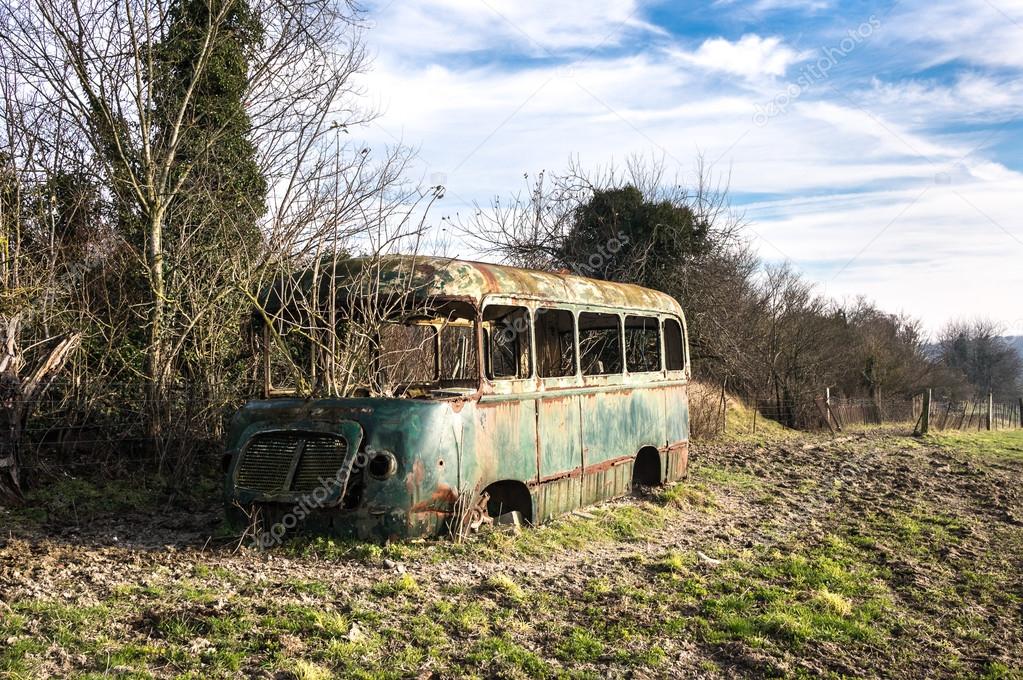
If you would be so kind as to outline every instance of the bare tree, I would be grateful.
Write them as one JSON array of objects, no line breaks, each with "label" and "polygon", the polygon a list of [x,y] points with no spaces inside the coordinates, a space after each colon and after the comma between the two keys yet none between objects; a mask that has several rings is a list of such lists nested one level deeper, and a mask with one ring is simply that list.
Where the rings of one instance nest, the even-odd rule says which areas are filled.
[{"label": "bare tree", "polygon": [[[240,0],[211,0],[183,90],[168,113],[160,86],[159,43],[167,37],[175,0],[32,0],[0,9],[0,47],[16,70],[18,96],[32,96],[48,117],[58,117],[84,140],[92,162],[86,164],[120,207],[123,217],[138,225],[142,241],[122,244],[143,272],[148,293],[143,311],[147,335],[145,369],[153,435],[163,426],[159,406],[165,399],[169,380],[185,342],[234,290],[203,291],[191,284],[209,274],[190,266],[190,241],[219,216],[177,221],[192,224],[192,232],[176,234],[174,243],[166,242],[168,224],[183,205],[182,193],[203,186],[194,163],[183,156],[183,149],[214,146],[223,130],[200,126],[189,113],[198,85],[209,71],[216,46],[228,29],[225,22]],[[324,172],[331,169],[335,132],[360,124],[369,118],[350,99],[357,91],[352,77],[366,66],[358,9],[345,0],[311,0],[298,5],[277,0],[256,0],[248,5],[262,28],[262,38],[250,53],[246,106],[263,173],[270,188],[270,210],[262,227],[275,247],[302,250],[329,226],[351,229],[352,225],[329,225],[326,216],[331,200],[319,193]],[[369,150],[346,148],[351,205],[365,205],[380,185],[359,173],[369,165]],[[278,259],[281,251],[271,248],[223,262],[240,287],[246,287],[259,272]]]},{"label": "bare tree", "polygon": [[985,397],[992,392],[996,398],[1016,399],[1023,388],[1023,361],[1003,335],[1004,330],[999,324],[987,319],[976,319],[971,321],[958,320],[947,323],[938,334],[937,346],[940,364],[953,376],[958,376],[959,387],[954,383],[947,386],[946,392],[953,398]]}]

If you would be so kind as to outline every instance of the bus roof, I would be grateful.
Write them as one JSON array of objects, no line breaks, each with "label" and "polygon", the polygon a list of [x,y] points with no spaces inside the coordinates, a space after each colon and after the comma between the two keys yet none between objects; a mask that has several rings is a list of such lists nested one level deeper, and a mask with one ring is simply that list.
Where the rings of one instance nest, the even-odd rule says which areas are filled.
[{"label": "bus roof", "polygon": [[[385,292],[406,292],[414,290],[418,296],[467,299],[479,307],[488,296],[557,303],[586,304],[615,308],[682,315],[681,306],[674,298],[664,293],[636,285],[599,280],[560,272],[548,272],[480,262],[425,256],[396,255],[374,258],[352,258],[321,269],[321,286],[330,286],[330,269],[334,272],[334,284],[360,281],[364,289]],[[279,306],[281,282],[262,292],[262,303],[271,311]],[[308,291],[314,274],[311,268],[291,276],[290,283]]]}]

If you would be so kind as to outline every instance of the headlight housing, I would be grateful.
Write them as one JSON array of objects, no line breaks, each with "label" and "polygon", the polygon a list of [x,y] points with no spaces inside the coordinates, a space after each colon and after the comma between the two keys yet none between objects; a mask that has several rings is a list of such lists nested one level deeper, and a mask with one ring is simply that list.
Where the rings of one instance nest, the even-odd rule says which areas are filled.
[{"label": "headlight housing", "polygon": [[377,450],[369,452],[367,468],[368,474],[373,478],[381,481],[386,480],[394,476],[397,472],[398,464],[396,456],[391,451],[381,450]]}]

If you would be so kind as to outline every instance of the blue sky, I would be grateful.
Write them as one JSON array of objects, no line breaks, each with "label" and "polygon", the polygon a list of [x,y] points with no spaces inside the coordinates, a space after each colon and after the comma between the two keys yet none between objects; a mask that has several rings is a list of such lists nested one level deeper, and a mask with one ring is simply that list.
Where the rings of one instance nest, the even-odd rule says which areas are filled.
[{"label": "blue sky", "polygon": [[[792,262],[826,293],[843,300],[863,293],[890,311],[914,314],[933,332],[947,319],[985,315],[1004,322],[1008,331],[1023,334],[1023,58],[1023,0],[840,2],[836,0],[721,0],[705,3],[629,0],[375,0],[367,4],[373,65],[364,86],[380,116],[366,133],[376,145],[400,142],[419,148],[418,172],[427,183],[444,183],[448,193],[432,215],[433,222],[525,188],[524,174],[563,169],[572,156],[591,167],[620,163],[632,153],[662,157],[683,178],[691,178],[700,154],[729,185],[734,205],[750,223],[750,235],[765,260]],[[449,254],[474,255],[464,244],[453,242]]]}]

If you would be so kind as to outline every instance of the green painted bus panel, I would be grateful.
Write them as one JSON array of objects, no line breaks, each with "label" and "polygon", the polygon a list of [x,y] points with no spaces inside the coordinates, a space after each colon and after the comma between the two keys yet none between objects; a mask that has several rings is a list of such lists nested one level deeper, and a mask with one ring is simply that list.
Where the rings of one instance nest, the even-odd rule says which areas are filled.
[{"label": "green painted bus panel", "polygon": [[580,506],[580,480],[578,476],[568,476],[547,482],[534,488],[532,495],[534,506],[537,510],[538,521],[543,522],[576,509]]},{"label": "green painted bus panel", "polygon": [[[328,432],[343,435],[342,423],[358,422],[362,429],[362,439],[353,443],[365,454],[354,467],[349,485],[360,486],[361,500],[358,508],[346,510],[337,505],[329,509],[346,516],[345,523],[351,524],[351,534],[361,537],[384,539],[440,531],[458,494],[458,473],[462,423],[460,414],[454,413],[451,403],[402,399],[336,399],[314,400],[282,399],[250,402],[234,418],[228,437],[226,453],[232,457],[227,476],[227,497],[244,505],[272,502],[276,510],[286,511],[302,501],[300,493],[289,499],[270,497],[235,487],[243,447],[257,434],[286,431],[295,433]],[[396,474],[387,479],[376,479],[368,473],[365,463],[378,451],[390,451],[398,462]]]},{"label": "green painted bus panel", "polygon": [[667,438],[669,442],[687,441],[689,437],[689,419],[688,398],[686,386],[680,384],[662,388],[666,404],[666,416]]},{"label": "green painted bus panel", "polygon": [[580,397],[582,406],[584,463],[586,472],[582,480],[582,504],[591,504],[628,493],[631,486],[631,464],[637,450],[634,444],[635,435],[632,422],[621,415],[627,411],[632,400],[629,388],[611,391],[587,394]]},{"label": "green painted bus panel", "polygon": [[631,427],[631,448],[635,451],[647,446],[659,449],[664,447],[668,444],[666,424],[664,399],[660,389],[635,389],[629,393],[629,403],[627,409],[622,409]]},{"label": "green painted bus panel", "polygon": [[[661,463],[667,479],[680,479],[685,473],[685,439],[665,438],[666,433],[689,431],[684,386],[651,387],[602,394],[518,395],[513,399],[473,402],[367,398],[310,400],[284,399],[251,402],[236,415],[228,437],[227,452],[231,457],[226,489],[228,499],[244,506],[257,502],[267,507],[266,518],[285,516],[302,498],[268,498],[234,486],[241,452],[255,434],[277,431],[349,433],[356,423],[363,439],[355,443],[365,454],[390,450],[399,462],[396,475],[383,481],[372,478],[364,467],[353,470],[353,484],[362,485],[359,506],[347,509],[340,503],[324,509],[322,517],[309,517],[307,527],[323,527],[335,533],[377,540],[444,533],[460,493],[501,480],[517,480],[530,489],[534,521],[543,521],[583,505],[627,493],[631,486],[632,460],[638,450],[649,445],[661,451]],[[601,460],[587,452],[583,469],[582,435],[584,422],[591,442],[617,441],[616,450],[601,446]],[[540,409],[538,437],[537,403]],[[671,415],[665,419],[665,405]]]},{"label": "green painted bus panel", "polygon": [[539,513],[549,517],[578,506],[581,502],[580,471],[582,464],[580,408],[579,396],[570,394],[565,396],[549,393],[539,401],[538,423],[540,436],[538,441],[540,482],[545,484],[555,481],[559,482],[557,492],[543,498]]},{"label": "green painted bus panel", "polygon": [[484,398],[474,407],[475,418],[466,422],[473,432],[466,438],[471,444],[471,454],[464,457],[463,479],[478,481],[481,487],[500,480],[517,480],[528,483],[537,479],[537,461],[536,454],[537,438],[535,408],[535,400],[527,398],[489,401]]}]

